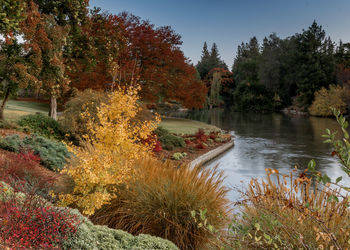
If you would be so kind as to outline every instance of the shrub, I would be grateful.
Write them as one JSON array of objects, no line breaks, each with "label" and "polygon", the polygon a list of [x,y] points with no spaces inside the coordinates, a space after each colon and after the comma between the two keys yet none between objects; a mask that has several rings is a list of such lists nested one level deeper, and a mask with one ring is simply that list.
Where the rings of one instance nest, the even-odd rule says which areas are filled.
[{"label": "shrub", "polygon": [[183,138],[173,135],[167,130],[161,127],[159,127],[155,130],[155,134],[157,135],[158,140],[162,143],[162,147],[167,150],[172,150],[176,148],[182,148],[186,146],[186,144]]},{"label": "shrub", "polygon": [[324,88],[324,87],[315,93],[315,98],[312,104],[309,109],[309,113],[314,116],[321,116],[325,117],[332,116],[332,108],[339,110],[342,114],[346,112],[346,102],[345,97],[346,89],[343,87],[336,85],[331,85],[330,84],[329,89]]},{"label": "shrub", "polygon": [[31,152],[21,153],[16,153],[5,151],[0,151],[0,180],[1,180],[13,186],[15,186],[18,181],[24,181],[27,190],[32,190],[35,186],[37,194],[45,198],[50,199],[49,192],[54,186],[59,177],[57,174],[50,171],[44,168],[39,165],[40,157],[39,157]]},{"label": "shrub", "polygon": [[187,156],[187,153],[183,152],[184,153],[178,152],[177,152],[173,154],[172,159],[176,160],[180,160]]},{"label": "shrub", "polygon": [[26,138],[21,139],[19,135],[13,134],[15,135],[9,135],[4,138],[0,138],[0,148],[11,151],[16,152],[27,151],[28,149],[34,152],[34,154],[39,155],[41,159],[40,163],[47,168],[54,171],[57,171],[63,168],[63,167],[66,162],[66,158],[70,158],[70,154],[66,147],[63,143],[59,142],[52,141],[44,137],[33,135],[24,137]]},{"label": "shrub", "polygon": [[[252,180],[243,198],[248,202],[243,207],[243,215],[233,228],[231,228],[233,235],[237,236],[235,243],[242,247],[288,249],[317,249],[321,248],[326,249],[345,249],[349,247],[348,236],[350,233],[349,223],[350,219],[350,212],[347,199],[338,202],[332,198],[337,194],[338,190],[333,190],[326,186],[320,186],[312,187],[312,181],[303,173],[295,177],[293,175],[280,177],[276,171],[271,171],[269,168],[267,171],[268,175],[267,180],[261,182],[255,179]],[[270,177],[273,173],[277,173],[277,183]],[[249,238],[249,234],[253,236]]]},{"label": "shrub", "polygon": [[24,129],[28,129],[30,132],[35,133],[48,138],[53,138],[59,140],[63,140],[65,136],[65,132],[63,128],[57,121],[46,115],[40,114],[42,113],[38,113],[36,114],[32,114],[24,116],[18,121],[18,125],[24,128]]},{"label": "shrub", "polygon": [[[45,201],[32,195],[25,195],[23,199],[18,199],[15,190],[13,194],[1,203],[0,226],[0,238],[6,247],[10,247],[33,248],[37,249],[46,248],[44,249],[59,247],[67,238],[72,236],[76,232],[76,228],[79,223],[75,216],[65,211],[49,206],[45,206]],[[1,192],[9,187],[0,185]]]},{"label": "shrub", "polygon": [[[43,208],[48,206],[54,209],[54,211],[74,219],[76,227],[75,233],[66,235],[63,240],[59,242],[58,249],[79,249],[83,250],[98,249],[133,249],[137,250],[150,249],[154,249],[177,250],[178,248],[171,242],[160,238],[142,234],[135,236],[123,231],[111,229],[105,226],[93,225],[92,222],[82,215],[76,210],[68,208],[53,208],[51,204],[40,199],[39,201]],[[18,201],[29,200],[26,193],[16,191],[10,186],[5,183],[0,182],[0,183],[3,188],[0,192],[0,202],[2,201],[9,202],[14,196]],[[15,245],[14,241],[11,247],[18,249],[23,249],[24,246],[20,243],[16,245]],[[54,237],[61,239],[60,235],[55,235]],[[0,243],[0,247],[5,247],[1,241]],[[31,225],[27,229],[32,230]],[[22,233],[24,234],[28,232],[27,231]],[[47,225],[49,228],[51,225]]]},{"label": "shrub", "polygon": [[115,195],[114,190],[116,185],[124,183],[133,173],[133,163],[136,159],[143,158],[152,153],[154,145],[143,142],[150,138],[154,129],[158,126],[158,121],[148,121],[132,122],[139,110],[138,101],[138,92],[139,88],[130,88],[126,89],[118,89],[111,93],[109,97],[108,104],[101,104],[96,115],[97,119],[92,115],[87,112],[82,115],[88,119],[87,128],[91,136],[86,138],[85,147],[71,147],[70,150],[76,157],[73,158],[70,166],[66,168],[63,172],[71,176],[75,183],[74,191],[70,194],[64,194],[60,195],[61,201],[63,205],[73,205],[79,208],[85,214],[92,215],[94,211],[110,201]]},{"label": "shrub", "polygon": [[205,133],[203,129],[199,129],[196,133],[195,136],[197,140],[197,142],[205,142],[203,143],[207,142],[208,137]]},{"label": "shrub", "polygon": [[76,96],[71,99],[65,104],[65,108],[63,116],[59,120],[60,122],[65,129],[71,133],[79,137],[88,134],[89,130],[88,131],[87,125],[89,118],[81,115],[85,112],[88,111],[91,117],[97,119],[97,109],[102,103],[106,103],[108,99],[107,93],[102,92],[89,89],[86,90],[78,93],[77,92]]},{"label": "shrub", "polygon": [[225,222],[220,215],[225,216],[228,212],[228,206],[229,202],[226,198],[227,188],[222,185],[223,177],[223,173],[214,168],[200,170],[199,168],[191,169],[184,165],[179,168],[177,168],[169,162],[163,163],[155,159],[143,159],[136,162],[134,167],[136,172],[134,178],[129,179],[125,186],[120,187],[117,191],[117,198],[104,206],[91,217],[92,221],[98,224],[106,225],[112,228],[125,230],[133,234],[146,233],[167,239],[173,242],[181,249],[202,249],[211,239],[206,231],[197,226],[191,215],[191,211],[201,209],[207,208],[208,212],[207,216],[209,222],[219,228],[224,225]]}]

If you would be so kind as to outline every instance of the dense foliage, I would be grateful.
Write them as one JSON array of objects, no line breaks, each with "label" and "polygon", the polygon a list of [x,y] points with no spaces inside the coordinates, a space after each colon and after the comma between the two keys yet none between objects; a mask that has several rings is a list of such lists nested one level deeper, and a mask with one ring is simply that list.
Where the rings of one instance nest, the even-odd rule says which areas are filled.
[{"label": "dense foliage", "polygon": [[66,159],[70,157],[70,153],[68,151],[66,147],[63,143],[59,142],[52,141],[44,137],[35,135],[27,136],[23,138],[16,134],[14,135],[9,135],[3,138],[0,138],[0,148],[11,151],[16,152],[26,152],[26,150],[30,150],[35,154],[40,156],[40,161],[42,165],[51,170],[56,171],[61,170],[66,162]]},{"label": "dense foliage", "polygon": [[87,90],[77,92],[75,96],[65,103],[65,107],[63,116],[59,120],[60,124],[70,133],[74,136],[81,138],[85,135],[88,135],[89,131],[88,127],[86,126],[88,122],[88,117],[81,115],[86,112],[89,112],[90,116],[97,120],[97,114],[98,108],[102,103],[106,103],[108,99],[108,95],[105,93],[100,91],[96,91],[89,89],[85,89]]},{"label": "dense foliage", "polygon": [[309,113],[314,116],[318,116],[329,117],[333,115],[332,110],[334,108],[338,110],[343,114],[346,112],[347,105],[346,104],[346,91],[345,87],[338,86],[334,85],[329,85],[329,89],[323,88],[316,92],[315,95],[315,99],[309,109]]},{"label": "dense foliage", "polygon": [[161,127],[159,127],[154,131],[157,136],[157,138],[161,143],[162,148],[166,149],[167,150],[172,150],[176,148],[182,148],[186,146],[184,139],[180,137],[176,136],[172,134],[167,130]]},{"label": "dense foliage", "polygon": [[65,136],[65,131],[61,125],[55,120],[48,116],[40,113],[36,114],[33,114],[24,116],[23,115],[17,123],[20,126],[25,130],[28,130],[33,133],[49,138],[53,138],[57,140],[63,140]]},{"label": "dense foliage", "polygon": [[157,127],[158,119],[154,121],[134,121],[132,120],[140,110],[139,106],[137,102],[139,98],[138,94],[139,88],[128,88],[126,89],[118,89],[112,92],[109,96],[108,104],[101,104],[97,111],[96,120],[88,111],[82,114],[89,121],[86,125],[89,132],[86,136],[84,145],[80,147],[71,146],[70,150],[76,156],[72,159],[71,166],[66,168],[63,172],[71,176],[75,183],[74,191],[69,194],[64,194],[60,195],[62,204],[68,205],[73,204],[87,214],[91,215],[98,209],[115,197],[114,191],[116,186],[122,184],[130,177],[134,170],[133,163],[136,159],[140,159],[151,153],[153,149],[153,144],[141,143],[152,135],[153,130]]}]

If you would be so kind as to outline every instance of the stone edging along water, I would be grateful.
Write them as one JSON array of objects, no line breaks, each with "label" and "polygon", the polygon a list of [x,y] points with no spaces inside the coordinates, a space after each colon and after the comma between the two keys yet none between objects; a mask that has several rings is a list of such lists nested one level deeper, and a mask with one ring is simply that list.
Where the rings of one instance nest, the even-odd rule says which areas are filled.
[{"label": "stone edging along water", "polygon": [[234,141],[232,138],[231,140],[223,145],[208,152],[198,157],[191,162],[190,161],[189,167],[192,168],[198,165],[202,165],[208,162],[222,154],[234,146]]}]

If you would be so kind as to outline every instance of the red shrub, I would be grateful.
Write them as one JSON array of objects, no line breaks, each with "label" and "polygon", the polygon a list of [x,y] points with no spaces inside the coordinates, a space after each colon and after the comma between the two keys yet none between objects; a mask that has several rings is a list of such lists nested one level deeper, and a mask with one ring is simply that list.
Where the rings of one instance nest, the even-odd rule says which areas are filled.
[{"label": "red shrub", "polygon": [[197,137],[197,142],[207,142],[208,137],[205,133],[203,129],[199,129],[197,133],[195,135],[196,139]]},{"label": "red shrub", "polygon": [[198,142],[195,147],[197,149],[206,149],[207,148],[206,144],[205,146],[203,142]]},{"label": "red shrub", "polygon": [[211,132],[209,136],[210,139],[215,140],[217,138],[218,134],[213,132]]},{"label": "red shrub", "polygon": [[21,180],[27,182],[32,185],[34,182],[37,187],[43,190],[48,187],[53,185],[56,181],[58,179],[59,175],[45,168],[40,166],[40,157],[36,156],[31,152],[22,153],[18,154],[6,151],[0,151],[0,180],[5,182],[13,186],[13,181]]},{"label": "red shrub", "polygon": [[[76,216],[71,214],[66,211],[53,207],[44,207],[44,201],[32,195],[27,195],[20,203],[15,192],[8,200],[1,203],[0,226],[0,241],[4,243],[7,247],[20,247],[24,249],[34,248],[35,249],[51,249],[58,246],[71,235],[75,233],[80,222],[78,221]],[[6,187],[0,186],[1,192]]]},{"label": "red shrub", "polygon": [[153,150],[155,152],[161,152],[163,150],[161,144],[161,143],[158,139],[155,144],[155,146]]}]

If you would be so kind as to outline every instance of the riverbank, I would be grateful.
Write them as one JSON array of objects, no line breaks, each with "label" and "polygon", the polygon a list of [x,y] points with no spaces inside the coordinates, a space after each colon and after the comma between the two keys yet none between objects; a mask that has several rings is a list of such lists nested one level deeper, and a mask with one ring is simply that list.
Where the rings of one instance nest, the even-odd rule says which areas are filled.
[{"label": "riverbank", "polygon": [[[233,140],[232,135],[215,126],[194,120],[179,118],[173,118],[165,117],[159,126],[169,132],[172,136],[176,136],[183,143],[182,146],[171,148],[167,148],[157,153],[157,158],[164,160],[171,160],[176,162],[189,164],[194,161],[198,162],[199,157],[201,163],[211,160],[219,154],[223,153],[223,148],[229,148],[233,146]],[[159,139],[165,143],[162,134]],[[201,156],[206,155],[204,158]],[[217,153],[210,153],[215,152]]]}]

